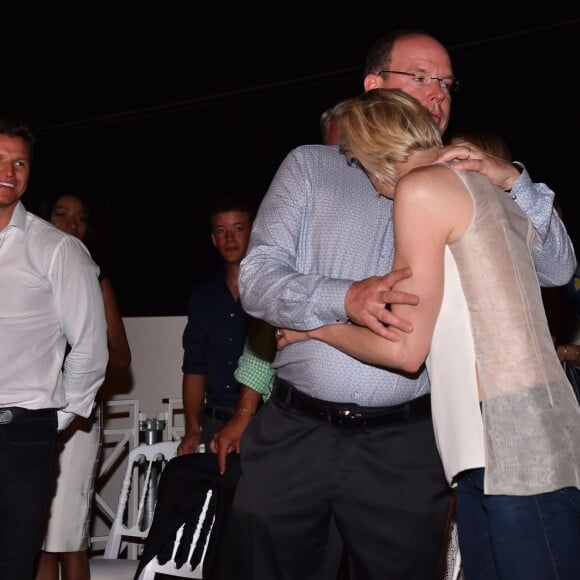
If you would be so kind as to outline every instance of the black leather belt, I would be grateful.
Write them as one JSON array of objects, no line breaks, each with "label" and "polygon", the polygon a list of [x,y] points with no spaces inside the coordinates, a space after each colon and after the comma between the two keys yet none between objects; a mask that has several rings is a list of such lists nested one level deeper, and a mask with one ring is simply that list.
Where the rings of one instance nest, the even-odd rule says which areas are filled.
[{"label": "black leather belt", "polygon": [[352,403],[335,403],[314,398],[301,392],[284,380],[276,378],[274,387],[271,397],[276,400],[282,402],[290,408],[327,421],[332,425],[360,427],[365,427],[390,424],[415,419],[422,419],[430,417],[431,413],[430,395],[428,394],[408,402],[399,405],[383,407],[362,407]]},{"label": "black leather belt", "polygon": [[46,409],[28,409],[20,407],[2,407],[0,410],[0,425],[9,424],[18,419],[24,417],[32,416],[41,417],[53,417],[57,410],[52,408]]},{"label": "black leather belt", "polygon": [[208,406],[204,406],[204,415],[211,418],[215,419],[219,421],[226,422],[230,420],[233,416],[233,412],[220,410]]}]

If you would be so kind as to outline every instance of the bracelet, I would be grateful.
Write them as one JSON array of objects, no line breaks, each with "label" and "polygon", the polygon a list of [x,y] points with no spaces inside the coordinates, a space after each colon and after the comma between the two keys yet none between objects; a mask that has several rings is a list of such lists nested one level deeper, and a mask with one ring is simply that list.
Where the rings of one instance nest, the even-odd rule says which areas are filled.
[{"label": "bracelet", "polygon": [[233,412],[233,416],[247,417],[251,419],[254,415],[255,414],[248,409],[246,408],[235,408]]},{"label": "bracelet", "polygon": [[573,360],[575,362],[577,362],[580,355],[580,347],[578,345],[574,345],[576,346],[576,357],[575,355],[574,359],[570,359]]},{"label": "bracelet", "polygon": [[566,361],[567,359],[567,347],[565,346],[563,346],[564,353],[563,357],[563,361]]}]

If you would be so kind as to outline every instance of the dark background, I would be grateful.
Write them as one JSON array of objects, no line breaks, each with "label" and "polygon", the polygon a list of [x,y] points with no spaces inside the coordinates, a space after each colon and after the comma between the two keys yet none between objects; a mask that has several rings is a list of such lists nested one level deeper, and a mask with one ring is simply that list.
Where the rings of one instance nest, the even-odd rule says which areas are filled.
[{"label": "dark background", "polygon": [[284,155],[298,144],[319,142],[319,115],[337,100],[361,92],[364,57],[373,40],[397,27],[419,26],[436,35],[449,49],[462,88],[454,95],[450,129],[470,125],[499,131],[510,144],[514,158],[525,163],[534,180],[546,182],[556,192],[576,248],[579,238],[576,202],[578,183],[578,71],[580,21],[578,10],[545,3],[543,15],[491,3],[432,4],[379,2],[274,2],[261,7],[257,2],[218,1],[111,2],[87,0],[69,4],[9,3],[2,7],[2,92],[0,114],[21,117],[33,126],[38,138],[30,186],[22,201],[31,210],[39,199],[55,193],[78,193],[90,202],[124,316],[184,315],[192,285],[208,276],[219,262],[209,242],[206,215],[209,200],[229,192],[242,195],[258,204]]}]

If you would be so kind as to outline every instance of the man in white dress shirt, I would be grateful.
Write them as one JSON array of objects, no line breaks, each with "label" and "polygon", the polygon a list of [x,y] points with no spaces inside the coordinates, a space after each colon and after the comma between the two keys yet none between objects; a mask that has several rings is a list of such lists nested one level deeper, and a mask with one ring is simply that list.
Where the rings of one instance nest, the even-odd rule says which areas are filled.
[{"label": "man in white dress shirt", "polygon": [[[108,358],[103,300],[98,280],[98,269],[85,246],[74,236],[67,234],[27,211],[20,200],[28,184],[34,141],[33,133],[21,122],[0,119],[0,466],[0,578],[24,580],[33,579],[35,563],[44,533],[57,466],[57,433],[68,425],[76,415],[87,417],[91,412],[96,394],[104,379]],[[67,342],[71,350],[65,360]]]}]

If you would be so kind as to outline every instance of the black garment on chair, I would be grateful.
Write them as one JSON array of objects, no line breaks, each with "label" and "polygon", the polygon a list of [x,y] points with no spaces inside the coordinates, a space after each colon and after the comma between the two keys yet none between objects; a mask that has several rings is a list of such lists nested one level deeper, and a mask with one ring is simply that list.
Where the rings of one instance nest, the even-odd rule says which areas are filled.
[{"label": "black garment on chair", "polygon": [[[176,532],[185,523],[184,538],[191,539],[196,527],[208,489],[213,489],[213,494],[208,513],[208,526],[211,521],[211,513],[216,515],[203,567],[204,578],[208,580],[233,580],[235,576],[234,550],[236,543],[229,538],[232,533],[230,513],[234,493],[240,474],[240,463],[238,455],[232,454],[228,456],[226,473],[220,476],[217,455],[210,453],[202,453],[179,456],[169,461],[161,475],[157,492],[157,501],[151,526],[134,579],[137,580],[145,565],[157,555],[161,563],[169,559]],[[199,549],[195,550],[193,556],[194,564],[200,560],[205,542],[201,539]],[[209,531],[205,526],[202,537]],[[186,550],[181,559],[184,560],[187,555]]]}]

